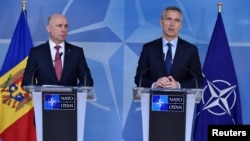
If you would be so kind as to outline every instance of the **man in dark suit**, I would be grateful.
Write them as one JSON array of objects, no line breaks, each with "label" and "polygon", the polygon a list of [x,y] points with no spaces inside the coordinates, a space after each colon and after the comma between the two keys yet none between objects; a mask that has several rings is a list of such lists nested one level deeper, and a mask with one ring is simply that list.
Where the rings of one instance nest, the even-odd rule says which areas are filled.
[{"label": "man in dark suit", "polygon": [[[142,51],[140,55],[137,68],[135,77],[135,81],[136,85],[141,87],[162,88],[196,88],[202,86],[203,79],[200,60],[197,47],[194,45],[184,40],[179,37],[179,31],[182,26],[182,12],[178,7],[172,6],[164,9],[160,22],[163,32],[162,38],[157,39],[148,43],[144,44]],[[170,54],[170,66],[165,64],[164,60],[169,57],[167,56],[168,49],[168,43],[171,48],[169,52]],[[166,71],[170,68],[170,72]]]},{"label": "man in dark suit", "polygon": [[[84,53],[82,48],[71,44],[65,41],[67,37],[68,33],[68,22],[65,16],[59,14],[55,14],[50,16],[48,20],[47,30],[50,36],[48,41],[35,47],[31,48],[27,62],[22,82],[22,86],[31,85],[52,85],[73,86],[92,86],[94,85],[90,70],[88,66],[85,58]],[[62,67],[61,71],[59,70],[58,78],[55,69],[55,63],[60,60],[61,62],[60,67]],[[59,45],[58,56],[56,56],[57,51],[54,47]]]}]

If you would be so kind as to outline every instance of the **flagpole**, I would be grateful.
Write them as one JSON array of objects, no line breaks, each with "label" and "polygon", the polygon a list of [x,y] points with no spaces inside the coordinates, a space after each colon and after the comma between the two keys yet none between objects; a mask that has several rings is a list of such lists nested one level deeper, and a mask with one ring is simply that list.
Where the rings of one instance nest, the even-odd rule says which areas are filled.
[{"label": "flagpole", "polygon": [[22,10],[25,11],[26,9],[26,0],[23,0],[22,3]]},{"label": "flagpole", "polygon": [[222,5],[224,4],[221,3],[219,3],[217,4],[218,8],[218,12],[221,13],[222,9]]}]

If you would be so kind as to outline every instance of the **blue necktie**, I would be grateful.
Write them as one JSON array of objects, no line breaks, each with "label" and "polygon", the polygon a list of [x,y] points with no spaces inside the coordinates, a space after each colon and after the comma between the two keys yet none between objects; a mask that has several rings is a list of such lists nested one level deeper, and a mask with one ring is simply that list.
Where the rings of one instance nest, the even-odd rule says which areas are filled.
[{"label": "blue necktie", "polygon": [[167,73],[168,76],[170,73],[172,62],[172,52],[171,48],[172,44],[171,43],[167,43],[168,49],[167,54],[165,60],[166,67]]}]

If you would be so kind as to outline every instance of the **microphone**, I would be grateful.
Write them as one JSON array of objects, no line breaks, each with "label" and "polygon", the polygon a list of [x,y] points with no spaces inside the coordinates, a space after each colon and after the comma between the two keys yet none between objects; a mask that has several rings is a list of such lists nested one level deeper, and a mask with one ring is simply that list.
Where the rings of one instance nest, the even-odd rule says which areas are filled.
[{"label": "microphone", "polygon": [[53,62],[58,61],[56,60],[60,59],[63,54],[63,52],[60,52],[59,57],[54,60]]},{"label": "microphone", "polygon": [[84,61],[79,64],[78,63],[80,62],[71,62],[71,65],[76,66],[79,72],[78,81],[78,87],[93,87],[93,82],[91,81],[94,81],[90,79],[92,79],[91,77],[91,73],[90,71],[87,63],[85,59],[85,62],[83,58],[82,60]]},{"label": "microphone", "polygon": [[[142,76],[148,71],[155,67],[154,65],[152,66],[151,66],[142,71],[142,72],[139,79],[139,84],[137,88],[141,88],[142,80]],[[163,51],[162,53],[162,57],[164,61],[164,59],[165,55]]]},{"label": "microphone", "polygon": [[[196,75],[189,69],[186,67],[182,65],[178,64],[178,66],[186,70],[187,71],[194,77],[195,81],[195,88],[198,89],[199,89],[198,82]],[[163,55],[163,59],[165,59],[165,54],[163,51],[162,57]],[[173,58],[171,62],[173,65]]]},{"label": "microphone", "polygon": [[60,59],[63,54],[63,52],[60,52],[59,56],[53,60],[40,65],[34,69],[33,74],[32,72],[31,82],[30,86],[31,84],[31,88],[34,84],[34,80],[35,74],[37,71],[38,70],[42,67],[43,67],[49,64],[50,63],[52,63]]},{"label": "microphone", "polygon": [[[147,69],[143,70],[140,76],[138,88],[141,88],[141,82],[142,84],[141,80],[142,82],[142,77],[144,74],[145,73],[151,69],[155,67],[153,66],[148,67]],[[162,57],[164,61],[164,59],[165,55],[163,51],[162,53]]]},{"label": "microphone", "polygon": [[195,80],[195,88],[198,89],[199,88],[198,83],[198,81],[196,75],[189,69],[188,68],[181,65],[180,66],[190,73],[193,77]]},{"label": "microphone", "polygon": [[140,86],[142,85],[142,76],[148,71],[154,67],[155,66],[150,66],[152,67],[149,67],[142,71],[142,73],[140,75],[139,79],[139,83],[137,87],[133,88],[133,98],[136,102],[136,100],[140,100],[141,93],[144,88],[145,87]]},{"label": "microphone", "polygon": [[196,103],[200,103],[201,98],[202,98],[203,91],[204,90],[199,88],[197,76],[192,72],[194,71],[192,71],[186,67],[182,66],[184,65],[178,65],[183,68],[191,74],[195,80],[195,89],[187,89],[185,90],[189,93],[191,93],[195,94],[195,101]]},{"label": "microphone", "polygon": [[141,88],[142,78],[143,75],[148,71],[154,67],[152,66],[150,67],[149,67],[146,69],[142,71],[141,75],[140,75],[138,88]]},{"label": "microphone", "polygon": [[83,49],[79,50],[75,50],[70,46],[66,48],[65,49],[65,57],[73,55],[75,51],[79,52],[80,56],[79,61],[72,61],[71,59],[63,64],[72,66],[76,67],[73,69],[78,69],[78,73],[73,75],[76,77],[77,81],[76,79],[77,83],[75,84],[71,84],[78,87],[93,87],[93,82],[92,78],[91,73],[88,66],[84,53]]},{"label": "microphone", "polygon": [[[193,77],[195,80],[195,88],[198,89],[199,89],[198,82],[196,75],[188,68],[182,65],[178,64],[178,66],[184,69],[190,73]],[[165,58],[165,53],[163,53],[163,58]],[[173,59],[171,63],[173,64]]]}]

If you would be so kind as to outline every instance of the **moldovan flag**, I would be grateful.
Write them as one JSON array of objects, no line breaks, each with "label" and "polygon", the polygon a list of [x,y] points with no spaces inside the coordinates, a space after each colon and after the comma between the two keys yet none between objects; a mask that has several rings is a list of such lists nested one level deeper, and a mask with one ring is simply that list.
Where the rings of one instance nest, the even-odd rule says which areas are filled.
[{"label": "moldovan flag", "polygon": [[194,131],[194,137],[195,141],[208,141],[208,125],[233,125],[242,124],[242,118],[240,97],[238,83],[230,50],[221,14],[219,11],[211,40],[208,49],[203,69],[203,73],[205,78],[203,85],[204,91],[203,96],[198,106],[197,104],[196,121]]},{"label": "moldovan flag", "polygon": [[27,21],[26,9],[22,9],[18,22],[16,27],[6,56],[0,73],[0,118],[0,138],[4,141],[36,141],[36,134],[34,114],[34,107],[33,102],[31,96],[27,92],[23,90],[21,86],[22,78],[28,55],[30,47],[33,47],[32,39],[30,33]]}]

